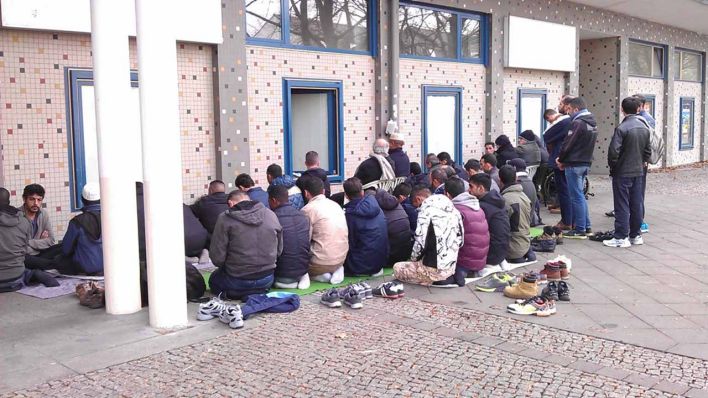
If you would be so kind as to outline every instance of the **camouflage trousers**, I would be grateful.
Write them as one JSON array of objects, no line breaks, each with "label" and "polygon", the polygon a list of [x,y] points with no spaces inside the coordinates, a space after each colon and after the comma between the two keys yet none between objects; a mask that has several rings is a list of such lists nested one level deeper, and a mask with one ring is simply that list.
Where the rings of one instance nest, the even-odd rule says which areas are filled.
[{"label": "camouflage trousers", "polygon": [[454,268],[451,270],[439,270],[439,269],[426,266],[420,261],[413,261],[409,262],[400,262],[395,264],[393,268],[395,278],[403,282],[414,284],[418,284],[426,286],[430,286],[434,282],[444,280],[451,276],[454,272]]}]

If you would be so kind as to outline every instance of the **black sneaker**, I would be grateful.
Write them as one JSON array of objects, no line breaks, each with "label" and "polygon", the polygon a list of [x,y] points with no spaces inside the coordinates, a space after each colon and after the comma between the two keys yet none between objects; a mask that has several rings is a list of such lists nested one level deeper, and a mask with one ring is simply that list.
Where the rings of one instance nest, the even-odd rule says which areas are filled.
[{"label": "black sneaker", "polygon": [[558,283],[557,293],[560,301],[570,301],[570,295],[569,288],[566,282],[562,281]]},{"label": "black sneaker", "polygon": [[340,293],[336,288],[332,288],[327,291],[321,296],[320,303],[330,308],[338,308],[342,306],[340,295]]},{"label": "black sneaker", "polygon": [[545,252],[550,253],[554,252],[556,247],[556,242],[554,238],[550,240],[532,240],[530,245],[534,252]]},{"label": "black sneaker", "polygon": [[587,228],[585,231],[586,236],[592,236],[593,234],[592,230],[591,228]]},{"label": "black sneaker", "polygon": [[558,282],[554,281],[552,281],[548,283],[548,284],[542,291],[542,296],[549,300],[555,300],[555,301],[559,300],[559,295]]},{"label": "black sneaker", "polygon": [[615,211],[613,210],[611,211],[609,211],[604,214],[608,217],[615,217]]},{"label": "black sneaker", "polygon": [[372,290],[373,296],[378,297],[394,299],[400,298],[404,296],[404,289],[403,284],[397,281],[392,281],[383,283],[376,288]]},{"label": "black sneaker", "polygon": [[360,292],[353,288],[349,287],[345,288],[343,292],[340,292],[340,296],[342,297],[344,303],[353,309],[359,309],[363,308],[363,301],[360,295]]},{"label": "black sneaker", "polygon": [[579,239],[583,240],[588,238],[588,237],[585,232],[581,232],[573,230],[572,231],[564,232],[563,234],[564,238],[571,239]]}]

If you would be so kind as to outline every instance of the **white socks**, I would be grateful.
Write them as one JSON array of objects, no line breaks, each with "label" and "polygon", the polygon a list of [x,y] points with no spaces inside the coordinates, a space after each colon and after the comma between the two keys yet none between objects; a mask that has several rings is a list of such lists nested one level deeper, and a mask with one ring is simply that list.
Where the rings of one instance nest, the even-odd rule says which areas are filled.
[{"label": "white socks", "polygon": [[344,270],[343,266],[341,266],[333,273],[329,282],[334,285],[338,284],[343,282],[344,276]]},{"label": "white socks", "polygon": [[300,279],[297,283],[297,288],[302,290],[307,289],[310,287],[310,278],[308,273],[305,273]]},{"label": "white socks", "polygon": [[332,274],[330,273],[323,273],[325,274],[316,275],[311,278],[318,282],[328,283],[330,282],[332,278]]}]

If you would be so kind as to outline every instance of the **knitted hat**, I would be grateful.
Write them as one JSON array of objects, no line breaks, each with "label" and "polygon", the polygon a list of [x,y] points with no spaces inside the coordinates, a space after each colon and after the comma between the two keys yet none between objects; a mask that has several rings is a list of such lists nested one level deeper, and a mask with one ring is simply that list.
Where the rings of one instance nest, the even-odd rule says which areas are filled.
[{"label": "knitted hat", "polygon": [[94,182],[90,182],[85,184],[82,193],[82,198],[87,201],[96,201],[100,200],[100,187],[98,183]]},{"label": "knitted hat", "polygon": [[525,139],[528,141],[535,141],[535,135],[532,130],[524,130],[520,135],[520,137]]},{"label": "knitted hat", "polygon": [[511,166],[515,167],[516,171],[518,172],[522,172],[526,170],[526,164],[524,160],[520,158],[516,158],[508,161],[507,164]]}]

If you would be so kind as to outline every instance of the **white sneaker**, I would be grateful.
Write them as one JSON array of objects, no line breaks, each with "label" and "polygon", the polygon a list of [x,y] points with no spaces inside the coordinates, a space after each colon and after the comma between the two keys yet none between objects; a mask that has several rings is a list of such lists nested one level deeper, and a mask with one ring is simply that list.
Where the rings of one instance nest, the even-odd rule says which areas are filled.
[{"label": "white sneaker", "polygon": [[628,238],[620,239],[614,238],[612,239],[603,241],[604,246],[613,247],[626,248],[631,246],[630,240]]},{"label": "white sneaker", "polygon": [[199,304],[199,309],[197,313],[197,320],[204,321],[212,319],[220,315],[225,308],[229,305],[221,300],[220,297],[212,297],[208,302]]},{"label": "white sneaker", "polygon": [[243,327],[244,323],[242,314],[240,306],[237,303],[232,305],[228,305],[225,309],[223,309],[219,316],[220,321],[229,325],[233,329],[238,329]]},{"label": "white sneaker", "polygon": [[632,246],[633,245],[642,245],[644,244],[643,237],[640,235],[634,238],[630,238],[629,240]]},{"label": "white sneaker", "polygon": [[209,256],[209,252],[207,249],[203,249],[199,257],[198,262],[200,264],[209,264],[211,261]]}]

